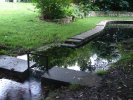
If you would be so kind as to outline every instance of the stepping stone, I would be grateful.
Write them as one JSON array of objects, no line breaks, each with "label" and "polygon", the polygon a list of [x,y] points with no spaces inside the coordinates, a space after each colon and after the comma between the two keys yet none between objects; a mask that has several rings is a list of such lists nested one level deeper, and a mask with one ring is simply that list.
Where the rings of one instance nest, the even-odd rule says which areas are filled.
[{"label": "stepping stone", "polygon": [[81,41],[85,39],[83,38],[75,38],[75,36],[68,39],[80,40],[81,40]]},{"label": "stepping stone", "polygon": [[65,47],[76,48],[76,46],[77,45],[73,44],[64,43],[60,45],[63,47]]},{"label": "stepping stone", "polygon": [[69,39],[64,42],[66,43],[70,43],[74,44],[81,43],[82,40],[73,39]]},{"label": "stepping stone", "polygon": [[93,86],[99,86],[101,81],[101,77],[100,77],[97,75],[93,73],[89,73],[81,71],[77,71],[69,69],[56,67],[54,67],[51,69],[46,73],[45,72],[43,76],[42,74],[42,84],[46,84],[51,85],[49,84],[58,85],[65,85],[74,84],[78,84],[84,86],[92,87]]},{"label": "stepping stone", "polygon": [[[80,34],[72,37],[67,40],[66,40],[64,44],[62,44],[62,46],[67,47],[74,47],[72,48],[76,47],[75,48],[80,46],[87,42],[88,42],[99,35],[104,28],[107,22],[108,21],[105,21],[99,24],[93,29],[86,32]],[[73,46],[73,44],[75,45],[77,46]]]}]

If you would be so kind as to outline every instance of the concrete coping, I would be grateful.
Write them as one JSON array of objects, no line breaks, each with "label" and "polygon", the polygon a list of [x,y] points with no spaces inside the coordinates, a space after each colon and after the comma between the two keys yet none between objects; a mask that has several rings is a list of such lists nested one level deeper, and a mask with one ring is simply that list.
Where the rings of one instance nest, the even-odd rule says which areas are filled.
[{"label": "concrete coping", "polygon": [[101,33],[103,31],[104,31],[107,26],[107,25],[112,24],[133,24],[133,20],[129,20],[125,21],[121,20],[123,21],[117,20],[106,20],[102,21],[96,25],[96,27],[86,32],[82,33],[81,33],[78,35],[74,36],[68,39],[74,39],[83,40],[79,42],[78,43],[73,45],[73,43],[69,43],[67,42],[66,44],[62,44],[62,46],[69,47],[74,47],[74,48],[78,47],[89,40],[90,40]]},{"label": "concrete coping", "polygon": [[125,20],[127,21],[119,20],[106,20],[102,21],[95,26],[105,26],[109,24],[133,24],[133,20]]}]

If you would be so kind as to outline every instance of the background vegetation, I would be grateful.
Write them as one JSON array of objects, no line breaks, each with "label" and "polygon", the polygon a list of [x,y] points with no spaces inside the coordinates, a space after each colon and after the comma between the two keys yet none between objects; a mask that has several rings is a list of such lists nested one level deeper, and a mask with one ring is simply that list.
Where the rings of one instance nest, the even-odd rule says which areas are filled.
[{"label": "background vegetation", "polygon": [[133,5],[132,7],[133,1],[129,0],[99,0],[92,1],[90,0],[32,0],[37,3],[36,4],[37,8],[39,8],[41,12],[43,18],[46,19],[54,19],[63,18],[69,16],[71,16],[75,18],[81,18],[86,17],[87,14],[89,10],[97,11],[95,10],[100,11],[98,10],[103,11],[132,11],[133,9]]},{"label": "background vegetation", "polygon": [[131,17],[91,17],[82,19],[78,19],[74,22],[69,24],[59,24],[43,21],[38,18],[39,15],[38,10],[33,9],[36,8],[30,3],[4,3],[0,4],[0,48],[2,52],[4,52],[3,50],[9,51],[13,54],[12,50],[18,52],[22,50],[20,49],[24,50],[36,48],[47,44],[61,42],[70,37],[80,33],[83,32],[87,31],[95,27],[97,23],[98,23],[103,20],[127,20],[132,20],[133,18]]}]

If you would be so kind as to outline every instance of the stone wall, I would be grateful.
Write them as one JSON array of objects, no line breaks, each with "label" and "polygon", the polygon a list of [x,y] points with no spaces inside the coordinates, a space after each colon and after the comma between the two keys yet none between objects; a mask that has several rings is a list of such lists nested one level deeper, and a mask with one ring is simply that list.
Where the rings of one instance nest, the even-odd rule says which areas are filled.
[{"label": "stone wall", "polygon": [[87,16],[89,17],[90,16],[133,16],[133,12],[119,11],[89,11]]}]

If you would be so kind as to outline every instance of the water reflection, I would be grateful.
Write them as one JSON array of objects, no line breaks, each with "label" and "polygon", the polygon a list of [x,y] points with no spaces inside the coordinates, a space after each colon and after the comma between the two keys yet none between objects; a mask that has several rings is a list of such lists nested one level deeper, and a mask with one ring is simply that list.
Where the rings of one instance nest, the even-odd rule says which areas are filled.
[{"label": "water reflection", "polygon": [[1,80],[0,78],[0,100],[42,100],[41,95],[41,83],[37,80],[33,78],[31,78],[23,83],[16,82],[12,80],[2,78]]},{"label": "water reflection", "polygon": [[130,30],[125,28],[124,29],[119,27],[105,27],[107,28],[103,31],[103,35],[98,37],[91,42],[86,45],[82,47],[77,49],[73,49],[67,48],[57,47],[49,48],[48,50],[36,52],[36,53],[41,54],[45,56],[48,56],[48,62],[46,62],[46,58],[44,57],[40,57],[32,56],[33,60],[37,62],[38,62],[37,67],[44,68],[48,67],[51,68],[55,66],[67,68],[79,71],[83,71],[90,72],[101,70],[107,70],[112,63],[116,62],[120,59],[121,55],[119,52],[117,44],[122,41],[129,38],[133,37],[133,29]]},{"label": "water reflection", "polygon": [[[106,44],[106,46],[101,44],[102,43],[98,44],[97,41],[92,43],[91,43],[81,48],[77,49],[71,49],[58,47],[52,48],[46,51],[38,52],[40,54],[49,56],[48,57],[48,64],[47,66],[50,68],[56,66],[70,69],[74,69],[74,70],[90,72],[100,70],[104,70],[108,69],[109,65],[115,61],[116,62],[120,57],[120,53],[119,55],[118,51],[116,47],[111,47],[111,46]],[[46,58],[33,56],[34,61],[38,62],[37,66],[43,68],[41,67],[46,67],[46,62]]]}]

